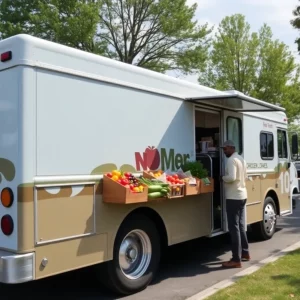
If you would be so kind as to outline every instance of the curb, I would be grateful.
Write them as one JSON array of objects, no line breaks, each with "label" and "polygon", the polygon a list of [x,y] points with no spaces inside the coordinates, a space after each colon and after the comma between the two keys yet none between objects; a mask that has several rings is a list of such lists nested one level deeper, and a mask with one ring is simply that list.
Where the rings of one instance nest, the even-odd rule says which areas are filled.
[{"label": "curb", "polygon": [[265,259],[262,260],[256,264],[239,272],[232,276],[228,279],[222,281],[190,297],[185,299],[186,300],[200,300],[205,299],[210,296],[216,293],[220,290],[228,287],[232,285],[239,279],[244,276],[249,275],[255,272],[267,264],[274,262],[280,258],[281,257],[291,252],[300,248],[300,242],[298,242],[294,244]]}]

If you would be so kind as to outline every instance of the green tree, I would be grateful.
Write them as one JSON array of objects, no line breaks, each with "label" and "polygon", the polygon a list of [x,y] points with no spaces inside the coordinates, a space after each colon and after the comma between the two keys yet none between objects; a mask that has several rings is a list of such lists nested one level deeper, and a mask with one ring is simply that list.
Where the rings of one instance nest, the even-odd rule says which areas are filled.
[{"label": "green tree", "polygon": [[293,56],[285,44],[277,40],[273,40],[272,32],[270,27],[266,25],[262,26],[258,33],[250,32],[250,26],[246,21],[243,15],[238,14],[226,17],[221,21],[212,43],[207,69],[200,73],[199,82],[205,85],[222,90],[237,90],[247,95],[272,103],[281,105],[286,108],[288,116],[291,121],[299,116],[300,109],[299,84],[299,72]]},{"label": "green tree", "polygon": [[197,5],[188,6],[185,0],[63,0],[17,0],[13,2],[9,0],[0,0],[0,27],[3,38],[22,32],[31,34],[35,36],[94,53],[99,53],[120,61],[161,72],[165,72],[169,70],[178,70],[185,73],[191,73],[203,68],[206,60],[210,30],[207,25],[198,25],[194,18]]},{"label": "green tree", "polygon": [[[259,32],[259,44],[257,60],[256,80],[251,93],[253,96],[271,103],[279,103],[287,108],[292,108],[292,106],[287,107],[286,106],[290,101],[289,96],[297,86],[299,75],[294,57],[285,44],[276,40],[272,40],[272,33],[270,27],[264,25]],[[289,113],[293,115],[296,111],[288,109]],[[295,103],[299,105],[299,99]]]},{"label": "green tree", "polygon": [[99,54],[104,54],[107,44],[96,37],[99,21],[99,12],[101,5],[99,1],[73,0],[40,0],[37,9],[39,11],[31,16],[31,21],[34,26],[33,29],[33,35],[45,39],[59,43],[82,50]]},{"label": "green tree", "polygon": [[104,53],[106,44],[96,38],[99,21],[99,12],[101,5],[100,1],[88,0],[16,0],[12,2],[11,0],[2,0],[0,4],[0,25],[1,37],[4,38],[20,33],[27,33],[45,39],[83,50],[96,53]]},{"label": "green tree", "polygon": [[112,58],[131,64],[161,72],[165,72],[168,70],[179,70],[186,73],[189,73],[203,68],[207,55],[208,41],[207,37],[210,32],[207,25],[199,26],[193,19],[197,5],[187,6],[185,0],[103,0],[103,6],[100,12],[101,28],[98,36],[106,41],[110,46],[107,55]]},{"label": "green tree", "polygon": [[[296,29],[299,30],[300,28],[300,5],[298,5],[292,12],[295,18],[290,21],[291,25]],[[295,42],[298,46],[298,50],[300,53],[300,38],[297,38],[295,41]]]},{"label": "green tree", "polygon": [[1,39],[2,39],[21,33],[27,33],[31,34],[33,26],[30,21],[30,17],[32,13],[38,5],[39,1],[37,0],[14,0],[12,5],[12,0],[0,0],[0,27]]},{"label": "green tree", "polygon": [[206,72],[202,73],[199,82],[204,84],[221,90],[228,89],[235,89],[248,94],[252,89],[257,64],[256,60],[258,44],[260,44],[256,33],[250,34],[250,25],[245,22],[245,18],[241,15],[236,15],[232,17],[227,17],[221,21],[214,39],[212,43],[208,66]]}]

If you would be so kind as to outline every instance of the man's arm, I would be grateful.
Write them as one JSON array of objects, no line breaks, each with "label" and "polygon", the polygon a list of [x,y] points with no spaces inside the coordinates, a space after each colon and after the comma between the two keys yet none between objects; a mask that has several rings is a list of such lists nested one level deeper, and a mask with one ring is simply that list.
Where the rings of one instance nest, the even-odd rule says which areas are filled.
[{"label": "man's arm", "polygon": [[234,160],[230,160],[229,162],[228,160],[227,170],[228,168],[228,174],[224,176],[223,177],[223,181],[227,183],[230,183],[235,181],[236,179],[236,165]]}]

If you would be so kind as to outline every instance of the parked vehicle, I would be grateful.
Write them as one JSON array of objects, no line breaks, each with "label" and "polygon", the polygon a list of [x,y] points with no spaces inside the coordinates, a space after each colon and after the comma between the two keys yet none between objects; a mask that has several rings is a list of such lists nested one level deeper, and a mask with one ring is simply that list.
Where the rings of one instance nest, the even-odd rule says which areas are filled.
[{"label": "parked vehicle", "polygon": [[[247,161],[249,179],[246,215],[247,224],[263,239],[270,239],[275,233],[277,217],[293,213],[292,196],[299,191],[295,165],[291,163],[291,151],[288,144],[287,119],[283,108],[244,95],[234,91],[224,92],[184,81],[151,71],[26,35],[17,35],[0,42],[0,189],[1,193],[0,214],[1,223],[0,238],[0,282],[12,284],[36,280],[87,266],[95,265],[100,278],[106,281],[111,288],[122,294],[129,294],[145,289],[155,276],[163,247],[205,236],[211,237],[227,232],[223,186],[218,177],[224,173],[226,160],[218,145],[230,138],[236,142],[237,150]],[[185,182],[179,195],[151,199],[147,185],[136,195],[129,188],[118,183],[119,170],[129,173],[131,183],[151,170],[176,171],[188,161],[200,161],[207,172],[208,184],[202,182],[203,188],[187,194],[188,187]],[[113,172],[116,177],[115,181],[105,174]],[[297,145],[298,141],[295,135],[293,145]]]}]

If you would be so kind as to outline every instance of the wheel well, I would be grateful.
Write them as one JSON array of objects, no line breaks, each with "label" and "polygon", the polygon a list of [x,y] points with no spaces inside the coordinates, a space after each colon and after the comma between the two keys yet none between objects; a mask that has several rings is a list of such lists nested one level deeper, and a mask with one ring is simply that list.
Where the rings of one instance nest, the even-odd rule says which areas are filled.
[{"label": "wheel well", "polygon": [[273,199],[276,206],[276,211],[277,215],[280,215],[280,207],[278,198],[276,192],[274,190],[270,190],[267,194],[266,197],[271,197]]},{"label": "wheel well", "polygon": [[167,247],[168,245],[168,237],[165,225],[160,215],[154,210],[150,208],[146,207],[142,207],[134,210],[129,213],[123,221],[121,225],[129,219],[134,218],[134,215],[138,214],[142,214],[146,216],[154,222],[157,228],[160,238],[162,249]]},{"label": "wheel well", "polygon": [[298,189],[296,188],[293,189],[293,194],[298,194]]}]

